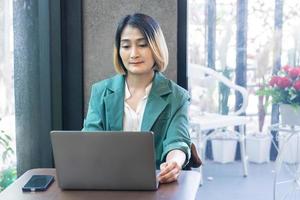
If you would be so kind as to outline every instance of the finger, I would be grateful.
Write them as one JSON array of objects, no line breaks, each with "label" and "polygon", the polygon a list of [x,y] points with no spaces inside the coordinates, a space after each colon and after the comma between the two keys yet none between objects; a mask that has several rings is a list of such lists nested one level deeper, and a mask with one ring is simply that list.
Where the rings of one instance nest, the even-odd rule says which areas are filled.
[{"label": "finger", "polygon": [[169,166],[167,167],[162,170],[161,171],[159,175],[161,177],[162,177],[169,173],[172,169],[173,168],[170,168]]},{"label": "finger", "polygon": [[167,167],[168,163],[165,162],[160,165],[160,170],[161,170]]},{"label": "finger", "polygon": [[164,182],[170,179],[177,178],[180,172],[181,171],[177,168],[174,168],[166,174],[161,176],[159,176],[159,181],[162,182],[160,181]]},{"label": "finger", "polygon": [[170,177],[180,172],[180,169],[175,165],[174,164],[173,168],[169,168],[169,170],[165,175],[164,173],[163,177],[168,179]]},{"label": "finger", "polygon": [[174,168],[178,168],[179,169],[180,168],[176,162],[168,162],[170,163],[166,163],[168,164],[164,170],[165,171],[161,174],[163,175],[168,173],[174,169]]},{"label": "finger", "polygon": [[169,162],[171,163],[166,163],[165,168],[162,169],[160,173],[160,176],[163,176],[168,173],[175,168],[177,168],[177,163],[175,162]]},{"label": "finger", "polygon": [[170,183],[178,180],[179,174],[179,172],[177,175],[169,178],[170,179],[166,179],[165,178],[164,183]]},{"label": "finger", "polygon": [[162,176],[166,174],[170,171],[170,167],[168,163],[165,163],[162,167],[161,165],[161,170],[159,174],[159,176]]},{"label": "finger", "polygon": [[174,168],[178,168],[176,169],[180,170],[180,168],[178,164],[176,162],[172,161],[170,162],[166,162],[166,166],[165,164],[166,167],[162,170],[161,170],[159,175],[160,177],[164,176],[174,169]]},{"label": "finger", "polygon": [[169,165],[166,163],[162,163],[160,166],[160,171],[158,175],[159,176],[161,176],[165,174],[166,172],[166,167]]},{"label": "finger", "polygon": [[175,168],[174,168],[171,170],[166,174],[164,176],[165,179],[168,179],[172,177],[177,175],[179,173],[179,169]]},{"label": "finger", "polygon": [[169,183],[177,180],[179,176],[179,172],[178,174],[168,178],[164,178],[166,177],[159,179],[160,184],[161,183]]}]

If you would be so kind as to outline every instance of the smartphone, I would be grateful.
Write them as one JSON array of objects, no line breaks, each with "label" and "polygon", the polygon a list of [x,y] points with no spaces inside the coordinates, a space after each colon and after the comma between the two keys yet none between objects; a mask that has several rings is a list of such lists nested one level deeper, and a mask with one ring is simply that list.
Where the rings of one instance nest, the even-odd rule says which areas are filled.
[{"label": "smartphone", "polygon": [[48,175],[33,175],[29,180],[22,188],[23,191],[26,192],[43,191],[47,190],[47,189],[51,184],[54,180],[54,176]]}]

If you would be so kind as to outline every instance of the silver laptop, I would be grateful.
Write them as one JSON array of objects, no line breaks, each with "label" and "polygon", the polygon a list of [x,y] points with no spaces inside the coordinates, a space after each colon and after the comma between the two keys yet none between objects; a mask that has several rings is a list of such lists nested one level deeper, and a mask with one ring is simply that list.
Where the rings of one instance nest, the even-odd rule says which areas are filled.
[{"label": "silver laptop", "polygon": [[154,147],[154,137],[152,132],[107,132],[109,131],[97,132],[65,131],[53,131],[50,133],[52,143],[55,165],[57,173],[58,185],[63,189],[100,190],[156,190],[158,186],[156,178],[155,158]]}]

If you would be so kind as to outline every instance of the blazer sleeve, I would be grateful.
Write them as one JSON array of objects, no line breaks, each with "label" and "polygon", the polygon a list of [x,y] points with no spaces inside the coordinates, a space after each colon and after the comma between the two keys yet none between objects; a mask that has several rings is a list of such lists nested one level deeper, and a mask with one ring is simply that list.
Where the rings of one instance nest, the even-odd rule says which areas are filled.
[{"label": "blazer sleeve", "polygon": [[171,151],[177,149],[183,151],[186,155],[186,160],[183,166],[184,167],[188,162],[190,158],[191,154],[190,148],[191,144],[191,141],[189,132],[189,128],[188,111],[189,101],[188,99],[180,106],[172,117],[167,133],[165,140],[163,142],[163,151],[161,159],[162,162],[166,159],[166,155]]},{"label": "blazer sleeve", "polygon": [[84,121],[84,123],[82,131],[95,131],[104,130],[104,126],[102,114],[101,109],[103,106],[103,104],[102,95],[97,86],[98,85],[93,85],[92,87],[88,110],[86,118]]}]

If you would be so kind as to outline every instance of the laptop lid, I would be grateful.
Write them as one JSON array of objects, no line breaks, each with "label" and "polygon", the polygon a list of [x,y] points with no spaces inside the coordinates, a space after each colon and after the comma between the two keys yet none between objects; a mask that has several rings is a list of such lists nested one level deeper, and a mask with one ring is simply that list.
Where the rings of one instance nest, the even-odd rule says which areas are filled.
[{"label": "laptop lid", "polygon": [[154,143],[154,137],[152,132],[124,132],[112,131],[92,132],[70,131],[54,131],[50,132],[52,144],[55,164],[57,172],[58,185],[63,189],[85,189],[116,190],[156,190],[158,185],[156,178]]}]

